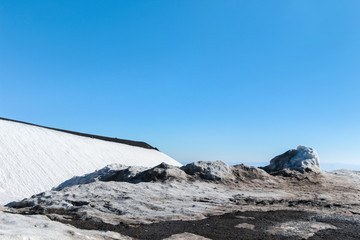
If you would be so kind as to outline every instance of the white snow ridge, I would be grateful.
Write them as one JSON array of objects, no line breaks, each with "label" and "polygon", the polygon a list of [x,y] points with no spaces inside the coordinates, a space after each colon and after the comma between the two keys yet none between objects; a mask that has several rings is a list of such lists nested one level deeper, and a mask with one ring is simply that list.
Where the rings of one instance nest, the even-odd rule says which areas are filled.
[{"label": "white snow ridge", "polygon": [[46,191],[72,177],[95,171],[109,164],[116,163],[133,166],[137,166],[152,167],[163,162],[177,166],[181,166],[181,164],[170,157],[156,150],[115,142],[101,140],[89,137],[80,136],[46,128],[8,120],[0,119],[0,204],[5,204],[11,201],[19,200],[40,192]]}]

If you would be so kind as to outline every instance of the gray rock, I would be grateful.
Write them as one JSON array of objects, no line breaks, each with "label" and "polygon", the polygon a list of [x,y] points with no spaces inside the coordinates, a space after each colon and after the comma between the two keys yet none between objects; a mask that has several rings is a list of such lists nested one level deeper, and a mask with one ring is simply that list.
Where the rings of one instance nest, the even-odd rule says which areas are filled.
[{"label": "gray rock", "polygon": [[210,180],[223,180],[231,178],[233,178],[233,172],[230,166],[225,163],[221,161],[217,161],[213,162],[209,161],[197,161],[199,162],[194,162],[180,168],[188,174],[198,176],[203,179]]},{"label": "gray rock", "polygon": [[64,188],[69,187],[76,185],[86,184],[91,183],[97,181],[129,181],[134,178],[137,174],[142,172],[148,169],[147,167],[133,166],[126,166],[121,164],[115,163],[116,164],[111,164],[101,169],[85,175],[81,176],[76,176],[60,184],[60,185],[52,189],[58,191]]},{"label": "gray rock", "polygon": [[270,179],[270,175],[262,169],[256,167],[244,165],[245,164],[240,164],[232,166],[233,173],[235,178],[240,181],[249,181],[257,179],[260,180],[266,180]]},{"label": "gray rock", "polygon": [[165,163],[161,163],[160,165],[156,166],[155,167],[142,172],[138,174],[134,180],[140,182],[162,181],[173,180],[179,180],[177,181],[186,180],[187,178],[186,173],[178,167],[170,165]]},{"label": "gray rock", "polygon": [[143,182],[163,181],[172,180],[177,180],[179,181],[188,179],[186,173],[178,167],[166,164],[164,162],[152,168],[133,166],[127,166],[119,164],[112,164],[105,167],[92,173],[87,174],[82,176],[77,176],[70,179],[64,182],[57,187],[52,190],[59,191],[66,187],[70,187],[76,185],[88,184],[96,181],[109,182],[111,181],[120,182],[138,183]]},{"label": "gray rock", "polygon": [[276,157],[271,160],[269,165],[263,168],[263,169],[269,173],[272,173],[282,171],[286,169],[293,170],[303,173],[308,172],[321,172],[320,168],[319,159],[317,152],[313,148],[302,146],[298,146],[297,149],[293,149],[286,152]]}]

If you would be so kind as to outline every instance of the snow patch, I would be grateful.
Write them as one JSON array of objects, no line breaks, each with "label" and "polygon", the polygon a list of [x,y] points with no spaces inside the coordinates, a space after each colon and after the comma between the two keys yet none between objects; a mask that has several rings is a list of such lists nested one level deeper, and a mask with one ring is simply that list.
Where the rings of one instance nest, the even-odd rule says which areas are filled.
[{"label": "snow patch", "polygon": [[132,238],[124,236],[118,233],[101,231],[87,230],[81,230],[71,226],[49,220],[46,216],[35,215],[27,216],[16,214],[5,213],[0,210],[0,239],[5,240],[60,240],[101,240],[120,239],[127,240]]},{"label": "snow patch", "polygon": [[240,228],[254,230],[255,226],[256,225],[245,223],[242,223],[235,225],[235,228]]},{"label": "snow patch", "polygon": [[315,233],[321,230],[332,229],[337,229],[335,226],[328,224],[320,222],[316,222],[296,221],[292,221],[288,222],[282,223],[267,230],[267,232],[268,232],[275,235],[281,235],[289,237],[295,237],[297,236],[303,238],[301,239],[306,239],[311,237],[315,235]]},{"label": "snow patch", "polygon": [[340,169],[342,170],[328,171],[326,172],[332,175],[340,176],[350,178],[348,179],[353,179],[354,181],[354,179],[360,182],[360,171],[350,170],[344,169]]}]

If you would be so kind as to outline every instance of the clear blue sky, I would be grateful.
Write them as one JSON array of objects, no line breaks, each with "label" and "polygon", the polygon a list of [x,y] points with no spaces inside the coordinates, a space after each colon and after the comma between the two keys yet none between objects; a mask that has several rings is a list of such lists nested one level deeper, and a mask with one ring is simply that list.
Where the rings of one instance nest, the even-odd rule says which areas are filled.
[{"label": "clear blue sky", "polygon": [[221,160],[232,163],[269,161],[274,156],[300,144],[314,147],[318,151],[322,163],[360,164],[360,1],[307,1],[303,0],[293,1],[213,1],[209,0],[169,1],[99,1],[81,0],[37,1],[0,0],[0,116],[55,127],[122,138],[146,141],[183,163],[198,160]]}]

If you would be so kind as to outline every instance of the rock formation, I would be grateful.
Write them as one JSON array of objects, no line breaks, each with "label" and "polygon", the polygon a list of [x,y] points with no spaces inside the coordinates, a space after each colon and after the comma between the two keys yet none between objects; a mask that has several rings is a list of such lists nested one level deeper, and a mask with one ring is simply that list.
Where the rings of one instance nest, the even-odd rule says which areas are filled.
[{"label": "rock formation", "polygon": [[313,148],[302,146],[298,146],[297,149],[293,149],[286,152],[276,157],[271,160],[269,165],[263,168],[266,172],[271,173],[275,173],[280,171],[289,170],[294,170],[302,173],[309,172],[321,172],[320,168],[319,159],[317,152]]},{"label": "rock formation", "polygon": [[209,162],[211,161],[197,161],[199,162],[194,162],[180,168],[188,174],[198,176],[203,179],[210,180],[222,180],[226,179],[233,178],[233,173],[231,167],[227,164],[221,161]]}]

